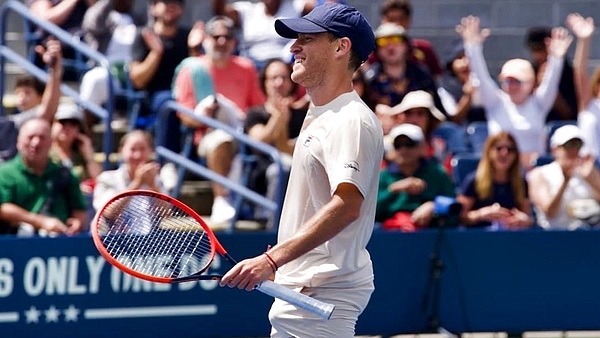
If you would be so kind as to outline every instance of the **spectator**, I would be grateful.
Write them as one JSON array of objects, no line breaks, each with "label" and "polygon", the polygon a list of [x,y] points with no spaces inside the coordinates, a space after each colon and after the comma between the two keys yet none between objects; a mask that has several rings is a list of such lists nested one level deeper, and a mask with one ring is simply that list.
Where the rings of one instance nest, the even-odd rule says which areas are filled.
[{"label": "spectator", "polygon": [[240,35],[240,55],[248,58],[253,61],[258,69],[262,69],[265,63],[270,59],[280,57],[284,48],[289,40],[280,37],[274,30],[274,23],[277,18],[297,18],[309,12],[315,6],[314,1],[298,0],[245,1],[238,1],[228,4],[226,0],[212,0],[213,15],[226,16],[232,19],[235,26],[241,30]]},{"label": "spectator", "polygon": [[574,63],[575,88],[579,99],[579,105],[580,109],[578,117],[578,124],[584,144],[584,152],[592,155],[596,160],[600,160],[600,68],[596,68],[592,77],[591,82],[588,74],[589,54],[591,43],[591,39],[595,30],[593,18],[584,18],[578,13],[568,14],[567,20],[567,24],[577,38],[577,42]]},{"label": "spectator", "polygon": [[134,130],[124,135],[120,141],[119,152],[121,156],[122,162],[116,170],[103,171],[97,178],[94,190],[93,203],[94,208],[98,210],[115,195],[124,191],[141,189],[167,193],[163,187],[160,175],[160,165],[150,159],[153,151],[153,141],[151,135],[146,132],[139,130]]},{"label": "spectator", "polygon": [[[83,19],[87,9],[93,6],[97,0],[26,0],[26,4],[32,14],[39,18],[52,23],[63,29],[69,33],[81,37],[83,36],[82,27]],[[74,49],[68,45],[63,45],[63,55],[65,59],[75,60],[76,58]],[[79,80],[78,70],[69,68],[65,79],[74,80]],[[40,31],[41,42],[48,37],[47,33]],[[34,62],[41,66],[44,62],[38,58]]]},{"label": "spectator", "polygon": [[[136,28],[145,25],[146,18],[134,13],[134,0],[99,0],[96,4],[88,9],[85,14],[82,27],[85,34],[85,40],[89,46],[106,56],[111,65],[111,72],[113,72],[114,80],[113,86],[115,90],[126,87],[120,80],[126,81],[122,78],[127,75],[125,67],[131,60],[132,46],[136,33]],[[99,66],[93,68],[85,73],[80,82],[80,97],[83,101],[90,102],[100,106],[108,100],[108,69]],[[89,129],[97,118],[86,114],[87,126]]]},{"label": "spectator", "polygon": [[368,101],[373,105],[381,104],[392,107],[400,103],[405,95],[409,92],[419,90],[427,91],[433,96],[436,107],[443,112],[443,108],[437,92],[437,87],[431,75],[417,63],[409,59],[410,45],[405,29],[393,23],[384,23],[375,30],[376,43],[375,52],[380,60],[371,66],[367,72],[368,90]]},{"label": "spectator", "polygon": [[406,123],[393,128],[389,135],[393,143],[393,148],[391,160],[380,174],[377,204],[376,220],[382,222],[383,229],[398,229],[404,231],[414,231],[420,228],[430,226],[434,215],[434,200],[436,196],[455,197],[455,186],[451,178],[437,162],[427,159],[425,137],[420,126]]},{"label": "spectator", "polygon": [[[184,0],[152,0],[149,9],[154,21],[151,27],[138,30],[132,46],[132,60],[130,64],[129,75],[133,85],[136,89],[146,91],[149,99],[149,109],[150,115],[146,121],[130,121],[138,127],[146,127],[154,125],[153,118],[157,116],[164,103],[172,98],[171,84],[177,65],[189,55],[197,55],[200,46],[202,33],[202,24],[197,22],[191,30],[180,26],[180,21],[183,14]],[[160,128],[156,128],[158,143],[175,152],[179,152],[181,144],[180,121],[174,114],[169,114]]]},{"label": "spectator", "polygon": [[81,29],[84,16],[88,8],[92,7],[98,1],[96,0],[27,0],[26,3],[32,14],[38,17],[54,24],[72,34],[76,34],[81,33]]},{"label": "spectator", "polygon": [[[194,87],[189,89],[194,91],[195,101],[199,101],[194,110],[195,114],[211,117],[235,130],[242,129],[243,114],[239,109],[236,104],[222,95],[215,92],[210,75],[204,65],[192,59],[186,59],[181,66],[190,69],[194,80]],[[229,176],[237,148],[232,135],[223,130],[211,128],[198,122],[194,119],[184,114],[179,114],[183,124],[189,127],[196,128],[195,142],[198,156],[206,159],[206,166],[214,172],[222,176]],[[211,212],[211,223],[217,224],[227,222],[235,216],[236,211],[229,200],[229,195],[227,189],[216,182],[212,182],[213,202]],[[180,88],[176,86],[174,90],[175,98],[180,101]],[[191,66],[189,61],[194,61]],[[183,91],[181,95],[186,95]]]},{"label": "spectator", "polygon": [[482,106],[481,97],[479,91],[479,81],[475,75],[470,69],[469,60],[465,54],[462,39],[455,39],[449,43],[445,50],[444,59],[444,70],[438,81],[438,94],[445,109],[449,120],[460,125],[466,125],[475,121],[485,121],[485,112]]},{"label": "spectator", "polygon": [[25,75],[17,78],[14,91],[16,98],[17,113],[4,116],[0,118],[0,131],[3,136],[0,145],[0,163],[13,158],[17,153],[17,137],[18,131],[23,124],[27,121],[34,118],[41,118],[51,123],[56,112],[61,94],[60,89],[62,73],[62,55],[60,42],[52,38],[47,41],[46,46],[36,46],[36,51],[40,54],[42,59],[48,66],[48,82],[45,84],[32,75]]},{"label": "spectator", "polygon": [[461,187],[456,200],[462,205],[461,224],[471,227],[489,227],[493,225],[498,228],[505,229],[521,229],[531,226],[533,222],[530,202],[528,198],[527,183],[524,177],[519,161],[519,153],[516,142],[513,136],[507,132],[500,132],[487,139],[476,171],[466,176],[463,182],[456,182]]},{"label": "spectator", "polygon": [[[237,117],[230,126],[234,128],[239,127],[248,109],[253,106],[262,105],[265,101],[264,94],[260,88],[256,69],[251,61],[245,57],[233,55],[236,43],[233,21],[226,16],[215,16],[206,23],[206,36],[203,42],[203,46],[206,54],[199,57],[186,59],[177,69],[175,79],[175,99],[181,104],[193,109],[207,96],[217,93],[222,97],[217,100],[229,106],[228,111],[232,111]],[[221,130],[210,130],[210,136],[205,128],[199,128],[197,138],[202,137],[198,149],[198,155],[207,159],[208,168],[223,176],[229,176],[237,148],[233,136]],[[226,188],[213,182],[213,192],[214,200],[211,221],[215,223],[226,222],[235,216],[235,211],[228,199],[228,192]],[[193,119],[189,118],[183,114],[179,114],[183,124],[193,127],[202,127]],[[208,102],[199,110],[212,109],[212,102]],[[206,70],[210,73],[212,79],[206,79]],[[210,83],[210,88],[208,92],[202,88]]]},{"label": "spectator", "polygon": [[[439,59],[432,45],[428,40],[412,38],[410,41],[410,59],[423,65],[436,80],[441,75],[442,71]],[[380,7],[381,23],[393,23],[404,28],[408,32],[412,22],[412,6],[409,0],[384,0]]]},{"label": "spectator", "polygon": [[35,233],[62,234],[73,235],[79,233],[84,229],[86,217],[85,203],[79,187],[79,183],[76,177],[66,168],[52,162],[49,156],[49,152],[51,145],[51,127],[49,121],[39,118],[34,118],[24,123],[19,131],[17,146],[19,153],[15,158],[0,166],[0,218],[3,222],[1,232],[5,234],[10,233],[14,234],[18,232],[22,235],[31,235]]},{"label": "spectator", "polygon": [[[578,105],[574,82],[573,68],[567,57],[565,57],[559,83],[558,92],[553,106],[548,114],[546,121],[576,120],[578,111],[577,105]],[[551,38],[551,33],[552,29],[548,27],[530,27],[527,32],[525,44],[529,51],[532,59],[532,63],[535,73],[535,87],[540,85],[547,65],[549,52],[548,51],[547,41]]]},{"label": "spectator", "polygon": [[549,164],[532,169],[528,176],[529,188],[531,199],[534,205],[539,225],[546,229],[576,229],[590,223],[596,223],[600,215],[600,207],[598,203],[600,199],[600,173],[592,156],[588,155],[581,156],[580,152],[583,142],[579,128],[573,125],[567,125],[557,129],[550,139],[552,155],[555,160]]},{"label": "spectator", "polygon": [[50,153],[50,157],[57,163],[72,170],[76,177],[79,179],[81,191],[85,194],[92,194],[95,179],[101,173],[102,169],[100,165],[94,160],[94,150],[91,139],[85,129],[86,128],[84,116],[82,111],[78,106],[73,103],[61,103],[58,108],[52,128],[52,145]]},{"label": "spectator", "polygon": [[[425,150],[424,156],[429,158],[435,155],[435,151],[433,143],[433,131],[438,127],[441,122],[445,121],[445,116],[434,105],[433,97],[428,92],[419,90],[407,93],[401,103],[393,107],[377,106],[375,110],[385,118],[391,117],[393,121],[392,127],[406,123],[413,124],[419,126],[424,134],[424,138],[423,142]],[[393,138],[389,134],[385,139],[384,145],[388,154],[393,148]],[[396,152],[392,151],[394,157]]]},{"label": "spectator", "polygon": [[248,178],[249,188],[275,201],[281,196],[277,195],[277,188],[279,184],[286,184],[291,164],[291,159],[296,139],[299,134],[309,106],[296,108],[292,105],[295,99],[296,85],[291,79],[292,67],[287,63],[279,59],[274,59],[267,62],[260,75],[260,85],[267,98],[265,104],[251,108],[245,120],[244,130],[252,139],[272,145],[280,151],[282,165],[284,172],[281,177],[284,181],[280,181],[279,169],[268,154],[258,153],[256,165],[252,169]]},{"label": "spectator", "polygon": [[[258,80],[258,72],[249,58],[233,55],[236,47],[235,28],[232,20],[224,16],[217,16],[210,19],[206,24],[206,32],[203,44],[205,54],[199,57],[200,61],[206,66],[212,78],[216,91],[235,103],[242,112],[246,113],[251,106],[262,105],[265,101],[265,96],[260,88]],[[193,84],[193,78],[184,68],[178,72],[178,81],[187,83],[189,85]],[[192,98],[183,97],[184,102]]]},{"label": "spectator", "polygon": [[470,16],[462,19],[456,30],[463,39],[465,49],[470,61],[471,70],[475,73],[480,82],[480,94],[485,111],[489,134],[493,135],[502,131],[507,131],[513,135],[521,152],[521,164],[527,169],[531,168],[533,160],[546,152],[545,133],[545,125],[546,117],[556,98],[564,58],[572,39],[564,28],[557,28],[552,31],[552,36],[548,42],[548,61],[541,84],[536,88],[533,68],[527,59],[512,59],[505,62],[499,75],[500,87],[493,80],[488,71],[483,54],[483,43],[489,34],[489,30],[480,28],[479,18]]}]

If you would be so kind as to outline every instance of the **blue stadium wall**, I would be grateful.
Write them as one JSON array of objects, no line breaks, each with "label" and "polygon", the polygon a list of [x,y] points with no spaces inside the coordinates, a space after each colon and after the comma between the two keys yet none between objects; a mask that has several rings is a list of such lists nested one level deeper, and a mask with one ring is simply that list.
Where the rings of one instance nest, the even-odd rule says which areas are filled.
[{"label": "blue stadium wall", "polygon": [[[376,289],[367,308],[358,321],[357,334],[365,335],[428,332],[431,318],[438,318],[443,327],[453,332],[600,330],[600,245],[600,231],[548,232],[537,230],[514,232],[461,231],[452,229],[441,233],[436,230],[408,234],[376,231],[368,247],[374,263]],[[266,337],[269,331],[267,314],[272,299],[260,293],[219,287],[214,280],[172,285],[145,282],[123,274],[105,262],[95,249],[89,235],[72,238],[42,238],[22,239],[7,237],[0,238],[0,337],[207,337]],[[264,233],[240,233],[221,236],[222,242],[234,257],[245,258],[262,252],[267,244],[275,242],[275,235]],[[440,243],[439,257],[444,266],[439,281],[439,292],[434,291],[436,283],[431,278],[431,258],[436,243]],[[438,311],[425,305],[437,299],[439,303]],[[224,272],[217,261],[215,272]]]}]

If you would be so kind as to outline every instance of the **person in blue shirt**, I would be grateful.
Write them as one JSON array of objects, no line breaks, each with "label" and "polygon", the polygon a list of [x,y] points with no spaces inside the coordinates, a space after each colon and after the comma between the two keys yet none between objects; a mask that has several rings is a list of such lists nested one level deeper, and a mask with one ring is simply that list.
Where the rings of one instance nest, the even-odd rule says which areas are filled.
[{"label": "person in blue shirt", "polygon": [[461,182],[457,182],[460,186],[457,200],[462,206],[461,223],[468,227],[488,227],[492,225],[496,228],[509,229],[520,229],[530,227],[533,223],[530,202],[528,198],[527,184],[523,175],[523,170],[519,163],[519,151],[514,137],[509,132],[501,132],[488,138],[484,146],[481,159],[475,171],[469,175]]}]

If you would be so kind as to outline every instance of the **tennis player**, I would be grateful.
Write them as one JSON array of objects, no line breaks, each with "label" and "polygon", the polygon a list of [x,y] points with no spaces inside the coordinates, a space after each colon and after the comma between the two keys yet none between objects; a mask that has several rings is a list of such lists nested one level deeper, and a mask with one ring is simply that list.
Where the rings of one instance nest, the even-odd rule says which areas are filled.
[{"label": "tennis player", "polygon": [[353,7],[336,3],[319,6],[301,18],[275,20],[275,30],[284,38],[297,39],[290,48],[295,60],[291,77],[293,81],[306,87],[312,102],[294,150],[292,167],[281,217],[277,244],[262,255],[242,261],[226,273],[220,285],[250,290],[277,270],[275,281],[312,297],[336,305],[331,318],[327,321],[280,300],[275,300],[269,314],[273,337],[354,337],[356,320],[367,305],[374,289],[372,263],[366,248],[373,229],[377,193],[379,166],[383,155],[382,128],[374,114],[353,90],[352,75],[375,48],[373,30],[361,13]]}]

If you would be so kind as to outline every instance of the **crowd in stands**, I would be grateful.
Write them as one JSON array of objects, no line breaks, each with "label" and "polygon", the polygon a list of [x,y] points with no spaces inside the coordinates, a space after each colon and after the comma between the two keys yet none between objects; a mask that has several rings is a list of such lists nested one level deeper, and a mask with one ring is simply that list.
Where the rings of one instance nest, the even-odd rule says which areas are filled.
[{"label": "crowd in stands", "polygon": [[[142,93],[140,115],[130,115],[130,130],[119,144],[120,164],[107,171],[94,161],[91,129],[99,117],[72,102],[62,102],[59,88],[74,50],[42,32],[35,53],[36,63],[50,74],[46,85],[32,75],[19,78],[14,89],[18,102],[17,113],[0,118],[0,129],[13,138],[0,154],[0,234],[74,234],[86,231],[92,213],[115,194],[128,189],[147,189],[171,194],[174,186],[167,178],[173,164],[155,162],[154,148],[157,144],[182,154],[184,133],[193,132],[192,150],[184,155],[270,199],[277,200],[277,186],[286,184],[295,144],[311,104],[303,88],[292,81],[293,60],[289,42],[275,33],[274,22],[279,17],[300,17],[316,7],[343,0],[294,0],[244,1],[211,0],[212,18],[187,27],[182,24],[185,0],[150,0],[146,17],[134,12],[135,0],[27,0],[30,12],[77,36],[110,60],[110,69],[88,63],[88,68],[76,77],[81,100],[101,106],[108,102],[108,82],[112,75],[115,96],[125,89]],[[437,52],[429,41],[411,36],[412,9],[410,0],[383,0],[378,23],[373,23],[376,49],[355,74],[352,86],[377,116],[383,128],[385,152],[382,157],[376,220],[382,229],[410,232],[437,226],[443,221],[459,227],[494,230],[545,229],[585,229],[600,223],[600,69],[588,76],[588,62],[595,27],[593,19],[574,13],[565,18],[565,27],[530,27],[524,35],[524,47],[532,58],[506,60],[499,74],[490,74],[483,52],[490,30],[481,27],[479,17],[467,16],[457,22],[456,33],[444,49]],[[239,144],[229,132],[203,124],[193,117],[178,111],[159,120],[163,105],[170,100],[246,134],[252,139],[275,147],[281,153],[283,176],[270,157]],[[211,222],[219,225],[240,216],[227,188],[211,181],[213,200]],[[435,199],[441,196],[454,199],[460,207],[451,218],[436,214]],[[272,223],[273,214],[254,205],[250,217]],[[574,62],[566,55],[575,39]],[[248,170],[239,170],[241,162]]]}]

